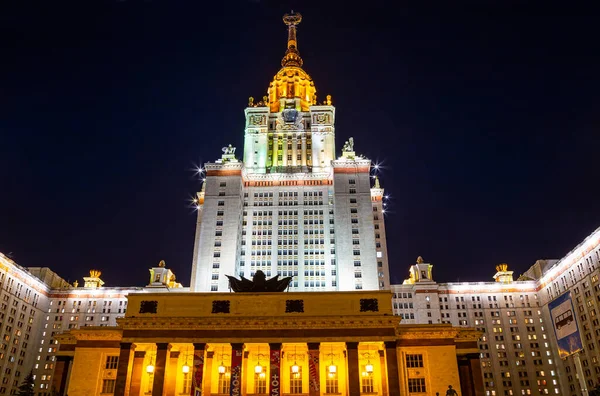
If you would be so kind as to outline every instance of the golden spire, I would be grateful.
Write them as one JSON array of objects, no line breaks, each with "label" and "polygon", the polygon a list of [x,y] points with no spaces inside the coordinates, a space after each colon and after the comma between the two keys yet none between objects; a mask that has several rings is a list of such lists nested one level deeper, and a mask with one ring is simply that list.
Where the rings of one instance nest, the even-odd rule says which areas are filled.
[{"label": "golden spire", "polygon": [[272,113],[276,113],[281,111],[285,108],[283,100],[290,101],[293,99],[298,110],[305,112],[309,110],[311,105],[316,105],[316,89],[314,83],[309,75],[302,69],[303,61],[298,51],[296,35],[296,26],[302,21],[302,16],[298,13],[292,12],[283,16],[284,23],[288,26],[288,40],[286,52],[281,62],[282,67],[274,77],[267,90],[267,97],[263,99],[263,103],[269,107]]},{"label": "golden spire", "polygon": [[380,185],[379,181],[378,176],[375,176],[375,181],[374,188],[378,188],[377,189],[381,188]]},{"label": "golden spire", "polygon": [[417,264],[422,264],[424,261],[422,257],[423,256],[418,256],[417,261],[416,260]]},{"label": "golden spire", "polygon": [[290,14],[285,14],[283,17],[283,21],[288,27],[288,40],[286,53],[281,62],[282,67],[290,67],[288,66],[302,67],[303,63],[298,51],[297,47],[296,30],[296,26],[301,22],[302,18],[301,13],[296,13],[292,10]]}]

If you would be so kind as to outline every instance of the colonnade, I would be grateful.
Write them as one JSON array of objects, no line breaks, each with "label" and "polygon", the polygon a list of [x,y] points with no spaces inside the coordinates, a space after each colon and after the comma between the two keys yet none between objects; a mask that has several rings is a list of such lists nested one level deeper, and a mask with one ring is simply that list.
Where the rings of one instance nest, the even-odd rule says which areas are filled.
[{"label": "colonnade", "polygon": [[400,396],[396,341],[385,342],[263,343],[121,343],[114,396],[137,396],[145,394],[160,396],[173,396],[183,394],[194,394],[199,390],[203,396],[214,395],[283,395],[361,395]]}]

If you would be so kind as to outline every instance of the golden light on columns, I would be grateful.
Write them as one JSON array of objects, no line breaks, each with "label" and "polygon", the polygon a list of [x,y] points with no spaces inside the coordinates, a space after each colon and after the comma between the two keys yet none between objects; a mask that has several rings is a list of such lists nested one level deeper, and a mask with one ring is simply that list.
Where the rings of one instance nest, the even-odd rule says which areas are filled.
[{"label": "golden light on columns", "polygon": [[149,373],[153,373],[155,368],[153,364],[151,363],[146,366],[146,372]]}]

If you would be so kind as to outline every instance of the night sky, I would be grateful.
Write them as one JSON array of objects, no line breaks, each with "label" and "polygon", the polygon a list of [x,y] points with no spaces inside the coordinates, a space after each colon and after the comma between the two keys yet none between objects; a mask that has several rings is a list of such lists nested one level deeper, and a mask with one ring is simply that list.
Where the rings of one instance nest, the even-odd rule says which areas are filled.
[{"label": "night sky", "polygon": [[87,275],[90,268],[100,269],[108,286],[142,286],[148,283],[148,268],[164,259],[185,286],[189,285],[196,217],[188,202],[201,185],[192,169],[199,164],[219,158],[223,146],[230,143],[242,150],[245,107],[249,96],[261,98],[278,69],[286,46],[286,28],[280,17],[292,8],[305,16],[298,30],[298,44],[305,68],[315,81],[320,101],[331,93],[336,110],[337,152],[348,137],[354,136],[356,151],[382,164],[381,183],[391,197],[386,221],[392,281],[401,283],[418,254],[433,264],[436,281],[490,281],[496,264],[505,262],[519,275],[539,258],[560,258],[600,225],[600,77],[600,50],[597,13],[584,9],[568,9],[543,2],[478,1],[402,2],[291,2],[235,1],[219,2],[160,0],[90,1],[5,2],[0,8],[0,250],[23,266],[48,266],[71,282]]}]

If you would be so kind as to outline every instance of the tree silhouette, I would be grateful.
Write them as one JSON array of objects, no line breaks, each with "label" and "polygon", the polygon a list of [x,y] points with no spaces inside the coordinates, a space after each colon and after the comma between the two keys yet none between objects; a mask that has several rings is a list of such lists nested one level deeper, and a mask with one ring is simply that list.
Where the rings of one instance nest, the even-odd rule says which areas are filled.
[{"label": "tree silhouette", "polygon": [[32,372],[30,372],[25,378],[23,382],[19,387],[19,391],[18,395],[21,396],[34,396],[34,380]]}]

